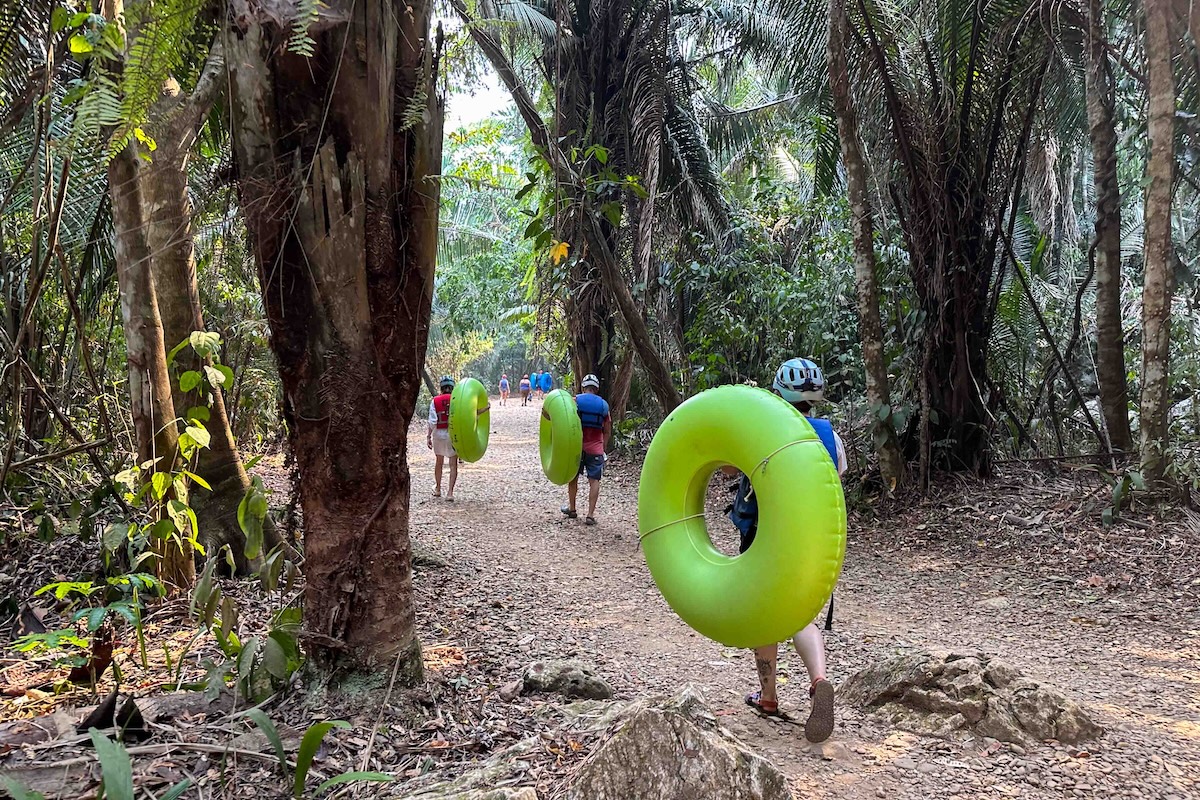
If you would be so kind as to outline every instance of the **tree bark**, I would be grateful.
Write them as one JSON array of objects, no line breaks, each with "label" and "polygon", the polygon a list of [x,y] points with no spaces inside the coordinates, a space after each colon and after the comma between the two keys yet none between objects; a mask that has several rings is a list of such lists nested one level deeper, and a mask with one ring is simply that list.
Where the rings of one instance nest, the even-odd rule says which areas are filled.
[{"label": "tree bark", "polygon": [[[155,462],[144,476],[148,481],[152,472],[171,472],[174,468],[178,450],[178,432],[161,322],[150,262],[150,251],[146,236],[146,203],[141,191],[140,164],[135,145],[131,143],[114,157],[107,168],[115,239],[115,259],[127,353],[132,418],[137,441],[139,463]],[[186,541],[180,543],[170,539],[158,539],[151,544],[158,556],[157,575],[170,589],[179,590],[190,586],[195,577],[193,549]]]},{"label": "tree bark", "polygon": [[1146,0],[1144,7],[1146,21],[1145,40],[1148,80],[1148,125],[1149,147],[1144,223],[1145,271],[1143,289],[1143,336],[1140,441],[1142,472],[1147,481],[1162,482],[1166,473],[1170,400],[1169,387],[1170,314],[1174,271],[1171,214],[1175,159],[1174,150],[1175,85],[1172,61],[1175,46],[1171,30],[1172,14],[1170,0]]},{"label": "tree bark", "polygon": [[[198,288],[192,226],[193,208],[188,191],[187,158],[216,95],[224,88],[223,45],[219,39],[215,42],[193,95],[183,95],[172,80],[151,112],[150,131],[157,145],[151,164],[142,170],[142,188],[148,207],[147,231],[165,346],[170,350],[196,331],[206,330]],[[223,545],[229,545],[240,575],[255,570],[262,560],[245,558],[245,538],[237,519],[237,509],[251,484],[238,451],[227,412],[223,390],[213,388],[209,419],[204,424],[210,435],[210,447],[199,450],[195,470],[212,488],[211,492],[197,488],[190,499],[199,521],[199,539],[210,554],[216,554]],[[183,392],[173,380],[173,402],[179,415],[201,402],[200,391]],[[181,369],[201,370],[211,359],[200,359],[189,346],[175,356]],[[263,553],[268,552],[281,542],[269,515],[263,525]]]},{"label": "tree bark", "polygon": [[408,527],[410,478],[406,461],[406,435],[419,390],[427,340],[437,235],[442,107],[436,93],[436,56],[429,32],[430,7],[425,1],[337,0],[321,6],[318,22],[309,29],[313,54],[306,58],[287,49],[295,5],[280,19],[278,2],[232,0],[228,37],[234,144],[241,200],[258,266],[273,348],[279,364],[290,443],[298,465],[305,523],[306,579],[303,640],[315,663],[328,668],[379,669],[398,663],[407,683],[421,677],[420,649],[415,630]]},{"label": "tree bark", "polygon": [[1087,84],[1087,109],[1093,158],[1093,180],[1096,199],[1095,235],[1092,246],[1095,257],[1096,293],[1097,364],[1101,408],[1111,449],[1128,452],[1132,446],[1128,408],[1128,394],[1121,303],[1121,226],[1120,193],[1117,175],[1115,108],[1115,89],[1107,51],[1107,39],[1102,0],[1089,0],[1086,80]]},{"label": "tree bark", "polygon": [[[859,138],[857,117],[851,94],[849,68],[846,53],[848,26],[845,0],[829,0],[829,21],[827,59],[834,110],[837,118],[842,157],[846,167],[849,199],[852,216],[855,280],[867,399],[873,409],[891,408],[890,387],[884,352],[883,330],[879,307],[880,290],[876,270],[873,235],[873,221],[869,198],[866,166]],[[877,414],[874,418],[876,451],[884,484],[888,491],[894,491],[904,477],[904,465],[895,430],[889,417],[881,422]]]}]

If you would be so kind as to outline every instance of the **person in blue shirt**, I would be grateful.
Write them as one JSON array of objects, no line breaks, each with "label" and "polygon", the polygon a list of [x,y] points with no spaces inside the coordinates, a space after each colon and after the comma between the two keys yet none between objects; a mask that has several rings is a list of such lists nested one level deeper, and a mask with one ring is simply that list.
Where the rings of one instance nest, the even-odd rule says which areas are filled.
[{"label": "person in blue shirt", "polygon": [[551,373],[548,371],[544,371],[541,375],[539,385],[539,387],[543,395],[553,390],[553,379]]},{"label": "person in blue shirt", "polygon": [[588,480],[588,509],[585,518],[585,525],[596,525],[595,513],[600,491],[600,484],[606,459],[605,450],[612,433],[612,422],[609,405],[599,394],[600,382],[594,374],[587,374],[582,381],[582,393],[576,396],[576,405],[582,428],[582,453],[577,475],[568,485],[568,505],[561,507],[561,512],[570,519],[576,519],[578,515],[576,506],[578,489],[578,475],[585,474]]},{"label": "person in blue shirt", "polygon": [[[846,469],[846,455],[843,442],[827,419],[812,417],[813,404],[823,400],[824,380],[818,365],[808,359],[794,358],[782,364],[777,371],[772,386],[772,390],[804,414],[823,443],[840,476]],[[826,677],[826,654],[821,631],[814,622],[792,636],[793,645],[804,663],[810,679],[811,712],[805,726],[806,738],[815,743],[824,741],[831,735],[834,724],[834,689]],[[754,649],[760,690],[745,697],[747,703],[763,714],[778,715],[778,706],[776,673],[778,652],[776,643]],[[741,534],[740,552],[745,552],[752,544],[756,535],[758,515],[757,499],[748,477],[742,475],[737,486],[737,495],[728,515]],[[735,469],[727,468],[726,472],[738,473]]]},{"label": "person in blue shirt", "polygon": [[510,385],[506,374],[502,374],[499,383],[499,390],[501,405],[506,405],[506,401],[509,394]]}]

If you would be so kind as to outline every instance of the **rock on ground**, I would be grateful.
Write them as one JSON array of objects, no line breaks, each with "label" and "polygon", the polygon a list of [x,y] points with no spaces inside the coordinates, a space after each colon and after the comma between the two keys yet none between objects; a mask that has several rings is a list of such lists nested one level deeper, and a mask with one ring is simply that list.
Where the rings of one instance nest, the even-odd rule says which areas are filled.
[{"label": "rock on ground", "polygon": [[844,703],[874,711],[896,726],[916,733],[952,738],[973,734],[1020,745],[1035,745],[1049,738],[1071,745],[1103,735],[1103,729],[1091,720],[1082,707],[1055,689],[1030,680],[1006,662],[981,653],[973,655],[951,654],[938,656],[919,652],[895,656],[855,673],[843,685],[838,693]]},{"label": "rock on ground", "polygon": [[624,713],[624,722],[611,738],[601,745],[581,768],[567,794],[567,800],[689,800],[702,797],[708,800],[790,800],[792,796],[785,776],[772,764],[737,740],[729,732],[718,726],[697,691],[689,687],[666,702],[631,704]]},{"label": "rock on ground", "polygon": [[577,698],[601,700],[613,697],[613,688],[595,673],[593,668],[577,661],[567,660],[535,661],[527,667],[523,675],[523,693],[557,693],[569,698]]}]

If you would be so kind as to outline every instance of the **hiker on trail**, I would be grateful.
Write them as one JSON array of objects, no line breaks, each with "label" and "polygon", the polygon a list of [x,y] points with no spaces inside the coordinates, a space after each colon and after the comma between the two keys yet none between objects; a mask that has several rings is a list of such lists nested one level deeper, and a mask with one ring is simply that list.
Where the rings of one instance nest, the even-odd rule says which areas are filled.
[{"label": "hiker on trail", "polygon": [[548,370],[542,373],[540,378],[539,385],[540,390],[543,395],[553,390],[553,379],[551,374]]},{"label": "hiker on trail", "polygon": [[[844,472],[847,464],[844,444],[827,420],[811,416],[814,404],[823,400],[824,380],[819,367],[809,359],[795,358],[781,364],[772,383],[772,390],[805,415],[825,446],[839,474]],[[792,637],[793,645],[803,661],[810,679],[811,710],[805,725],[805,737],[815,743],[825,741],[832,733],[834,722],[834,688],[826,678],[826,661],[823,635],[814,621]],[[779,716],[776,675],[778,646],[773,643],[755,649],[755,661],[761,689],[745,697],[746,703],[765,715]],[[729,515],[741,535],[739,553],[744,553],[752,544],[756,534],[758,515],[757,500],[748,477],[742,474],[737,487],[737,494]],[[737,474],[737,469],[725,468],[726,474]]]},{"label": "hiker on trail", "polygon": [[531,386],[530,376],[526,373],[519,383],[519,388],[522,398],[522,407],[527,406],[530,400]]},{"label": "hiker on trail", "polygon": [[559,510],[570,519],[577,519],[576,503],[578,488],[578,474],[586,474],[588,481],[588,509],[584,524],[596,525],[595,511],[600,491],[600,483],[606,458],[605,453],[606,444],[611,435],[612,424],[609,405],[598,393],[600,382],[594,374],[587,374],[582,381],[583,393],[576,396],[576,404],[582,427],[583,438],[581,459],[577,476],[568,484],[568,504]]},{"label": "hiker on trail", "polygon": [[531,389],[534,397],[538,399],[542,399],[541,384],[541,377],[542,373],[539,369],[533,375],[531,383]]},{"label": "hiker on trail", "polygon": [[501,405],[506,405],[506,401],[509,394],[509,382],[506,374],[502,374],[499,383],[499,390],[501,402]]},{"label": "hiker on trail", "polygon": [[427,446],[434,451],[436,457],[435,464],[435,485],[433,497],[442,497],[443,462],[446,458],[450,461],[448,490],[446,494],[447,501],[453,501],[453,495],[457,478],[458,464],[458,456],[449,438],[449,418],[451,394],[456,382],[449,376],[442,376],[439,381],[440,394],[432,399],[429,410],[428,423]]}]

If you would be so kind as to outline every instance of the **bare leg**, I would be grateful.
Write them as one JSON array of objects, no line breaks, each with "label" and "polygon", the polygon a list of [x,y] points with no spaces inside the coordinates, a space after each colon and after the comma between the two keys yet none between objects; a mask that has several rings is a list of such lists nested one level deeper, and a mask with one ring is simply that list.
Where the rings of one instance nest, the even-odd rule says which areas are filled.
[{"label": "bare leg", "polygon": [[572,512],[576,512],[576,502],[578,490],[578,475],[568,483],[568,509]]},{"label": "bare leg", "polygon": [[600,480],[589,479],[588,517],[594,517],[597,503],[600,492]]},{"label": "bare leg", "polygon": [[435,489],[434,496],[441,496],[441,490],[443,471],[443,456],[437,455],[435,458]]},{"label": "bare leg", "polygon": [[823,637],[815,621],[794,635],[792,639],[795,648],[804,663],[811,682],[815,682],[826,677],[826,658]]},{"label": "bare leg", "polygon": [[450,465],[449,486],[448,491],[446,496],[448,500],[453,498],[454,491],[457,478],[458,466],[459,460],[457,456],[449,457]]},{"label": "bare leg", "polygon": [[777,690],[776,671],[778,651],[777,645],[770,645],[754,649],[756,668],[761,687],[760,700],[769,705],[777,703]]},{"label": "bare leg", "polygon": [[811,681],[809,693],[811,698],[810,714],[805,725],[805,736],[810,741],[816,743],[825,741],[833,732],[835,717],[834,703],[835,693],[833,687],[825,677],[826,667],[824,644],[822,635],[815,623],[810,623],[807,627],[793,636],[793,644],[804,662]]}]

